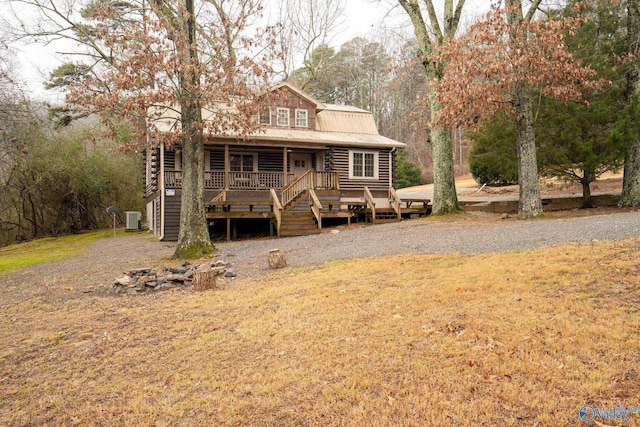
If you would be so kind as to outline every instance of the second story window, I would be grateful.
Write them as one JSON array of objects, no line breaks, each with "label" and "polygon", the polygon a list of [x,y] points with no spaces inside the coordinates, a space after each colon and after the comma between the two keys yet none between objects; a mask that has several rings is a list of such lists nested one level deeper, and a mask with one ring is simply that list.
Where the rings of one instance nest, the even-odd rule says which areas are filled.
[{"label": "second story window", "polygon": [[289,126],[289,109],[287,108],[277,108],[277,125],[280,126]]},{"label": "second story window", "polygon": [[295,112],[295,126],[298,127],[308,127],[308,111],[303,109],[296,109]]},{"label": "second story window", "polygon": [[264,110],[260,111],[259,116],[259,123],[263,125],[271,125],[271,117],[270,110],[266,109],[268,110]]}]

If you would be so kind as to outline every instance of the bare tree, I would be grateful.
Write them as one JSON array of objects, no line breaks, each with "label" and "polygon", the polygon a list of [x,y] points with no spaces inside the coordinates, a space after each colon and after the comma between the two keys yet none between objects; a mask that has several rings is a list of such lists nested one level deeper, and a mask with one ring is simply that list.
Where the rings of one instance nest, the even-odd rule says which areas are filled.
[{"label": "bare tree", "polygon": [[531,20],[540,1],[534,1],[531,9],[524,15],[521,0],[507,0],[504,9],[496,5],[484,20],[472,26],[467,34],[443,47],[440,58],[449,63],[445,77],[438,83],[438,93],[445,107],[439,120],[451,126],[462,125],[469,127],[477,127],[500,111],[506,111],[514,121],[516,132],[518,163],[518,182],[520,187],[519,214],[521,218],[530,218],[542,214],[542,209],[538,179],[538,171],[534,125],[533,99],[546,96],[566,102],[570,100],[582,101],[582,92],[597,90],[607,82],[595,78],[596,72],[573,57],[566,47],[565,34],[575,32],[583,21],[578,17],[568,17],[560,19]]},{"label": "bare tree", "polygon": [[454,166],[454,161],[451,130],[437,123],[438,116],[441,106],[431,82],[441,79],[446,64],[434,60],[439,48],[448,40],[454,38],[458,29],[465,0],[445,0],[442,23],[439,19],[433,0],[398,0],[412,22],[419,49],[418,55],[427,79],[427,101],[431,118],[429,126],[430,141],[432,145],[434,178],[434,190],[433,213],[437,215],[459,210],[455,185]]},{"label": "bare tree", "polygon": [[279,38],[279,43],[284,54],[283,63],[284,80],[288,79],[296,64],[301,62],[304,70],[305,81],[296,82],[303,90],[310,81],[318,78],[329,59],[328,50],[324,51],[317,49],[321,46],[330,44],[331,38],[343,23],[344,6],[342,0],[286,0],[279,3],[280,20],[283,25]]},{"label": "bare tree", "polygon": [[[22,36],[53,41],[61,38],[75,41],[84,47],[82,73],[71,81],[68,101],[90,112],[108,112],[137,120],[145,119],[151,124],[147,131],[152,141],[178,143],[182,146],[184,163],[180,228],[175,257],[191,257],[211,252],[213,248],[209,238],[204,209],[203,146],[204,130],[225,134],[243,135],[255,130],[256,123],[252,120],[258,109],[256,91],[269,81],[272,40],[270,31],[249,37],[245,32],[249,24],[261,10],[260,0],[205,0],[196,5],[194,0],[135,0],[131,2],[104,0],[82,3],[59,3],[54,0],[17,0],[35,9],[44,17],[37,28],[21,27]],[[173,131],[169,134],[155,131],[153,122],[173,120]],[[205,106],[209,111],[207,119],[203,119],[202,110]]]}]

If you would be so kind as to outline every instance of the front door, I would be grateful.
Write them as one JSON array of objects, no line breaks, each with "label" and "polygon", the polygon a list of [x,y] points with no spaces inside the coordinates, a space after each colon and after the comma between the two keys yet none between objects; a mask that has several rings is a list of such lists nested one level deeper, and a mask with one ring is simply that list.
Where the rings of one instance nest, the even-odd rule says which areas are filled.
[{"label": "front door", "polygon": [[298,177],[302,176],[307,170],[311,169],[311,154],[295,153],[290,154],[290,172],[294,174]]}]

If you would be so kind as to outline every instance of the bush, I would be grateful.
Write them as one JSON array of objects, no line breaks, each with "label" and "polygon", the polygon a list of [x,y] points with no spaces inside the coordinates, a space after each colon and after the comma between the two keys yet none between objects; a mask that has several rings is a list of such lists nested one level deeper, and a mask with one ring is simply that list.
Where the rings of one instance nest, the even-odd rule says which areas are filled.
[{"label": "bush", "polygon": [[[0,166],[0,192],[0,246],[37,237],[65,234],[110,226],[111,220],[105,211],[108,206],[115,205],[122,210],[143,210],[142,158],[137,153],[124,154],[118,150],[119,144],[102,128],[87,125],[60,131],[51,131],[48,123],[34,116],[12,124],[16,126],[0,148],[0,154],[4,154],[5,163]],[[28,126],[29,132],[21,131],[18,127]]]},{"label": "bush", "polygon": [[399,189],[418,185],[421,183],[422,173],[421,169],[409,160],[407,151],[404,149],[397,150],[396,164],[397,166],[396,187]]}]

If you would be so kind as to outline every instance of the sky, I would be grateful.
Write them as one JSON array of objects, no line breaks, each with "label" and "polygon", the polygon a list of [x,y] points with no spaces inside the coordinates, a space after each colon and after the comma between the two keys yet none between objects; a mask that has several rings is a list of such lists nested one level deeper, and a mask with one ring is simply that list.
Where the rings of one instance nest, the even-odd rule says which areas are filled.
[{"label": "sky", "polygon": [[[337,49],[344,43],[356,37],[375,38],[385,27],[391,31],[403,31],[411,35],[411,26],[405,12],[398,5],[397,0],[342,0],[344,3],[345,21],[341,28],[332,40],[333,47]],[[20,66],[19,76],[27,81],[27,89],[35,99],[54,101],[61,99],[61,95],[57,97],[42,88],[42,84],[47,78],[49,73],[63,62],[63,56],[59,54],[53,46],[45,46],[35,44],[28,46],[22,46],[18,51],[18,58]],[[490,0],[467,0],[465,6],[465,15],[463,19],[463,25],[471,22],[487,11]],[[443,0],[436,0],[436,4],[443,4]]]}]

